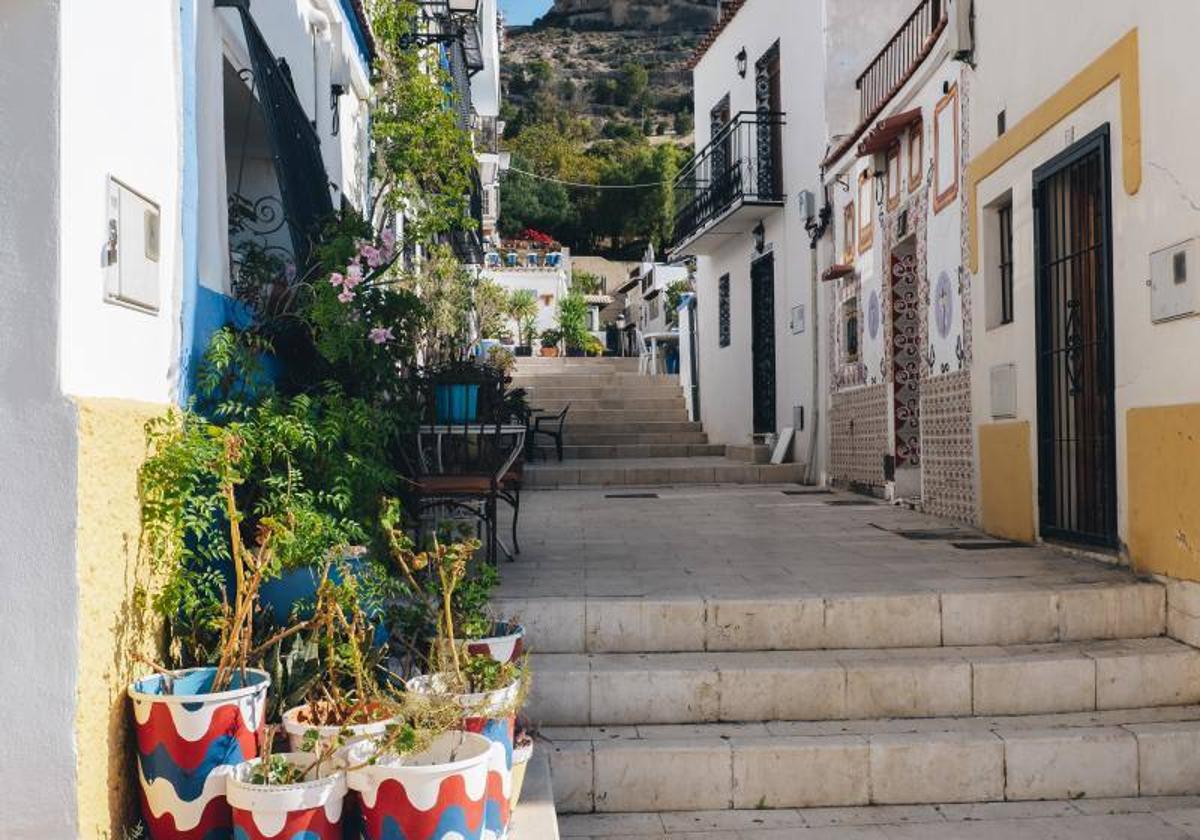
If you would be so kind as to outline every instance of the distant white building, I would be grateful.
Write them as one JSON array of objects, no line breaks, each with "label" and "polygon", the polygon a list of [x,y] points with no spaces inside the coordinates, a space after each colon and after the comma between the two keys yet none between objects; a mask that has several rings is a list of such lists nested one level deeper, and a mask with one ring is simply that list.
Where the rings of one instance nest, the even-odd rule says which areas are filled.
[{"label": "distant white building", "polygon": [[[525,242],[503,243],[500,249],[487,251],[481,276],[495,282],[509,292],[527,290],[533,293],[538,303],[538,311],[535,327],[539,335],[549,329],[555,329],[558,325],[557,307],[559,301],[569,292],[572,267],[571,253],[568,248],[557,246],[548,248]],[[509,323],[510,336],[514,344],[518,338],[517,324]]]}]

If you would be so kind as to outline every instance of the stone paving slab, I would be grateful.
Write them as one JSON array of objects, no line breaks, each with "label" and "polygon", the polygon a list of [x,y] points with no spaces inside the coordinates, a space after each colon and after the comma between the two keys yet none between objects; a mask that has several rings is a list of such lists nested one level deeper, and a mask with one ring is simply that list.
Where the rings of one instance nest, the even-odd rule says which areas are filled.
[{"label": "stone paving slab", "polygon": [[679,840],[706,840],[723,837],[727,840],[1186,840],[1200,837],[1200,797],[1188,796],[975,804],[962,805],[886,806],[839,808],[570,815],[560,818],[560,831],[564,840],[640,840],[672,838]]},{"label": "stone paving slab", "polygon": [[[523,494],[520,521],[521,553],[514,564],[503,564],[499,598],[552,599],[567,597],[720,596],[724,600],[933,593],[973,593],[980,597],[951,611],[958,644],[971,644],[972,618],[988,608],[986,592],[1041,592],[1058,586],[1080,590],[1137,580],[1127,569],[1052,547],[1015,545],[998,550],[967,551],[942,541],[913,541],[900,536],[900,531],[946,529],[944,520],[852,494],[823,492],[797,485],[722,485],[707,487],[650,487],[658,498],[609,498],[633,491],[593,488],[547,491],[528,490]],[[1088,620],[1120,622],[1122,610],[1096,616],[1092,610],[1079,610],[1072,633],[1078,638],[1094,637],[1096,628],[1083,626]],[[1031,599],[1027,610],[1035,611],[1050,603]],[[726,459],[699,459],[715,466]],[[853,506],[828,504],[849,501]]]}]

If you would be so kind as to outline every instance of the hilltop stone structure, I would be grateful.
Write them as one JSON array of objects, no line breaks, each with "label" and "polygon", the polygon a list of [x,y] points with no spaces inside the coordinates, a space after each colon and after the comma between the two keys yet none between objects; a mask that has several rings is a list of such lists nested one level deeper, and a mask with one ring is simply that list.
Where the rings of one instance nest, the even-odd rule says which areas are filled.
[{"label": "hilltop stone structure", "polygon": [[713,24],[717,19],[719,0],[672,0],[668,3],[661,0],[557,0],[548,15],[565,25],[581,29],[630,28],[687,31]]}]

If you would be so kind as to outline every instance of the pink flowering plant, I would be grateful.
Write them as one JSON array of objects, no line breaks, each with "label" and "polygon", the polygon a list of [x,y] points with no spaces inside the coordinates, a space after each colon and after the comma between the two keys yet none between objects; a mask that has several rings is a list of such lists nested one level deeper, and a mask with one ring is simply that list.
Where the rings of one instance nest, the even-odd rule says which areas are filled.
[{"label": "pink flowering plant", "polygon": [[408,373],[415,357],[415,341],[427,316],[425,304],[402,282],[403,272],[399,271],[400,253],[395,234],[387,229],[376,237],[364,221],[346,216],[328,228],[316,251],[312,266],[294,286],[298,289],[291,313],[277,324],[282,335],[274,337],[275,346],[289,352],[285,374],[298,384],[334,380],[349,394],[373,399],[389,394],[396,396],[400,380]]}]

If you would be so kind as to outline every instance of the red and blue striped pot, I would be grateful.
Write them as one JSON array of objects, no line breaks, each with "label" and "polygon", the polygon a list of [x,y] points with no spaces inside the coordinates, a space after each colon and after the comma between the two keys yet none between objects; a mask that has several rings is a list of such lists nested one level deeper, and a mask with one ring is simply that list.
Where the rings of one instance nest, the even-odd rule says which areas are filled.
[{"label": "red and blue striped pot", "polygon": [[[344,800],[348,791],[345,773],[338,768],[320,778],[288,785],[263,785],[249,783],[249,777],[260,758],[235,767],[227,779],[227,799],[232,812],[233,840],[343,840],[342,812]],[[301,768],[312,766],[316,757],[311,753],[287,753],[282,756]]]},{"label": "red and blue striped pot", "polygon": [[[485,737],[490,744],[483,840],[502,840],[507,837],[512,815],[511,800],[515,721],[515,700],[522,685],[519,679],[506,688],[481,694],[456,695],[455,699],[464,711],[463,730]],[[437,675],[416,677],[408,683],[409,690],[421,694],[433,695],[444,694],[445,679]]]},{"label": "red and blue striped pot", "polygon": [[232,817],[226,798],[226,780],[233,767],[257,756],[270,680],[268,673],[254,669],[235,674],[228,691],[209,692],[217,669],[208,667],[184,670],[171,680],[158,674],[133,683],[127,691],[132,701],[138,754],[137,758],[143,816],[152,840],[223,840],[232,836]]},{"label": "red and blue striped pot", "polygon": [[[353,767],[347,772],[350,789],[357,792],[361,809],[361,840],[483,840],[488,773],[491,745],[484,737],[466,732],[448,732],[441,735],[422,753],[394,758],[382,757],[374,763]],[[356,749],[351,747],[347,760],[354,765]]]}]

